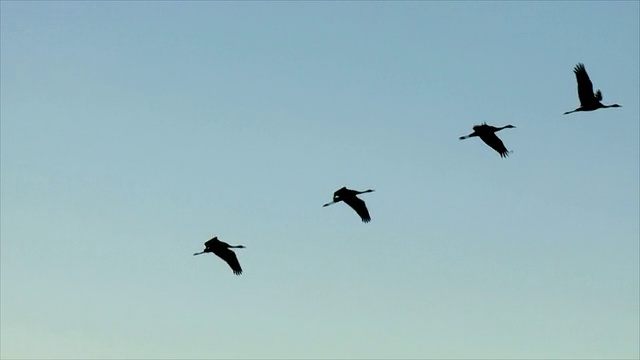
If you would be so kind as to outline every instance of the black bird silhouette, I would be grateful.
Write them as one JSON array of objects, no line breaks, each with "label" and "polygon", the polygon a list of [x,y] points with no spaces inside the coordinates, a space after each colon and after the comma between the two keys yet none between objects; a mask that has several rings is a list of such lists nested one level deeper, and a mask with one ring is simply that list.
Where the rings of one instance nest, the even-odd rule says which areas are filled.
[{"label": "black bird silhouette", "polygon": [[479,137],[488,145],[500,154],[501,157],[507,157],[510,152],[506,148],[501,140],[497,137],[495,133],[503,129],[508,128],[516,128],[512,125],[507,125],[499,128],[492,126],[482,123],[484,124],[473,126],[474,132],[466,136],[459,137],[460,141],[472,137]]},{"label": "black bird silhouette", "polygon": [[204,243],[205,248],[202,252],[194,253],[193,256],[211,252],[213,253],[225,261],[232,269],[234,274],[238,275],[242,274],[242,269],[238,260],[235,253],[229,249],[234,248],[246,248],[242,245],[233,246],[219,240],[216,236]]},{"label": "black bird silhouette", "polygon": [[343,201],[353,209],[354,209],[361,218],[363,222],[367,223],[371,221],[371,219],[365,203],[365,202],[357,197],[357,195],[365,193],[373,192],[374,190],[370,189],[363,191],[358,191],[345,188],[347,187],[343,187],[338,190],[334,192],[333,201],[329,203],[324,204],[323,207],[324,207]]},{"label": "black bird silhouette", "polygon": [[575,66],[574,71],[577,82],[578,94],[581,105],[580,107],[572,111],[565,112],[564,115],[579,111],[592,111],[600,108],[621,107],[619,104],[604,105],[600,102],[603,98],[602,93],[599,89],[594,93],[592,83],[583,64],[580,63]]}]

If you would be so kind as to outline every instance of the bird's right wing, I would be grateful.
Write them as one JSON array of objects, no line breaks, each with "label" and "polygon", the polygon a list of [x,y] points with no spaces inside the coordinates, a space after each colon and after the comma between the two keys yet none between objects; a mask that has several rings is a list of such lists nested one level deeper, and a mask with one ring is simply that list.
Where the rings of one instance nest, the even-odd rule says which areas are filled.
[{"label": "bird's right wing", "polygon": [[592,103],[593,103],[594,99],[593,85],[589,77],[583,64],[579,63],[574,69],[574,72],[577,80],[578,94],[581,106],[587,106]]},{"label": "bird's right wing", "polygon": [[501,157],[507,157],[509,153],[502,141],[499,139],[495,133],[490,133],[480,137],[485,143],[499,153]]},{"label": "bird's right wing", "polygon": [[602,101],[603,97],[602,96],[601,90],[599,89],[598,89],[595,94],[595,98],[599,101]]},{"label": "bird's right wing", "polygon": [[205,242],[204,245],[207,248],[215,247],[219,242],[220,241],[216,238],[218,237],[215,237]]},{"label": "bird's right wing", "polygon": [[345,201],[344,202],[356,211],[356,212],[361,218],[363,222],[367,223],[371,221],[371,219],[368,210],[364,201],[354,196],[342,200]]}]

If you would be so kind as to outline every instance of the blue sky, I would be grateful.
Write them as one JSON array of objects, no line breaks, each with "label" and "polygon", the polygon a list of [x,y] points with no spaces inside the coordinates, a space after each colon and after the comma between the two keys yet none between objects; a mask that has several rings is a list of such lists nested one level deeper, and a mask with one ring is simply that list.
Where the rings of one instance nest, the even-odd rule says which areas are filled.
[{"label": "blue sky", "polygon": [[[52,358],[61,359],[354,358],[461,359],[638,359],[639,351],[640,131],[640,10],[637,2],[0,2],[1,210],[0,356],[4,359]],[[573,68],[583,62],[596,88],[602,89],[605,104],[618,103],[624,107],[562,116],[579,105]],[[245,272],[239,278],[215,255],[191,256],[212,236],[248,247],[236,251]],[[363,195],[373,220],[366,225],[344,204],[321,208],[341,186],[377,192]],[[479,123],[517,126],[498,133],[512,155],[505,160],[478,139],[457,140]]]}]

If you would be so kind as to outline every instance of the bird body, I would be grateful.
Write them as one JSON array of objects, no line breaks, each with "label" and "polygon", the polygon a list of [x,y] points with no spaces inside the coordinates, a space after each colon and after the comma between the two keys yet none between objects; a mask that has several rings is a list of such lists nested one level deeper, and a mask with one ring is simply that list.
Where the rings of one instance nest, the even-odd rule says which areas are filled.
[{"label": "bird body", "polygon": [[205,248],[202,252],[194,253],[193,256],[211,252],[218,256],[220,258],[224,260],[231,268],[236,275],[242,274],[242,269],[234,251],[231,250],[231,248],[246,248],[242,245],[233,246],[219,240],[216,236],[204,243]]},{"label": "bird body", "polygon": [[576,77],[578,90],[578,94],[581,105],[580,107],[572,111],[565,112],[564,115],[580,111],[593,111],[602,108],[617,107],[621,107],[619,104],[605,105],[601,103],[602,98],[602,92],[598,89],[594,94],[592,83],[583,64],[581,63],[575,66],[574,71]]},{"label": "bird body", "polygon": [[368,210],[364,201],[357,197],[357,195],[365,193],[373,192],[374,190],[370,189],[363,191],[358,191],[349,189],[345,187],[343,187],[334,192],[334,193],[332,202],[322,205],[324,207],[340,202],[344,202],[352,208],[360,216],[362,221],[366,223],[370,222],[371,220]]},{"label": "bird body", "polygon": [[478,137],[489,146],[499,153],[502,158],[507,157],[510,152],[506,148],[501,140],[497,136],[495,133],[506,128],[516,128],[512,125],[508,125],[501,127],[496,127],[488,125],[486,123],[482,123],[484,124],[473,126],[474,132],[466,136],[463,136],[458,139],[463,140],[472,137]]}]

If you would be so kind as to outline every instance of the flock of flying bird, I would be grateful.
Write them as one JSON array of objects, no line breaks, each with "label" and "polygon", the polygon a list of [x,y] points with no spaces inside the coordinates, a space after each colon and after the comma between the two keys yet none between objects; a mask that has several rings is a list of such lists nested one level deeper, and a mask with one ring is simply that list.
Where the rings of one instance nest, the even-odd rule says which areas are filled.
[{"label": "flock of flying bird", "polygon": [[[606,105],[601,103],[602,98],[602,93],[599,89],[594,93],[592,83],[583,64],[579,63],[574,69],[577,82],[578,94],[580,102],[580,107],[572,111],[565,112],[564,115],[580,111],[593,111],[601,108],[622,107],[618,104]],[[204,243],[206,249],[193,255],[198,255],[212,252],[226,262],[231,268],[234,274],[239,275],[243,272],[235,253],[231,248],[246,248],[242,245],[230,245],[219,240],[216,236]],[[357,195],[375,191],[371,189],[363,191],[357,191],[343,187],[333,193],[333,201],[323,205],[325,207],[339,202],[343,202],[350,206],[360,217],[363,222],[367,223],[372,221],[364,201],[357,197]],[[470,134],[458,138],[461,140],[473,137],[478,137],[486,144],[496,151],[503,158],[507,157],[510,152],[496,135],[495,133],[506,128],[516,128],[512,125],[508,125],[501,127],[496,127],[484,124],[473,126],[474,131]]]}]

